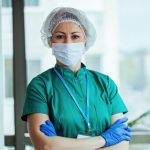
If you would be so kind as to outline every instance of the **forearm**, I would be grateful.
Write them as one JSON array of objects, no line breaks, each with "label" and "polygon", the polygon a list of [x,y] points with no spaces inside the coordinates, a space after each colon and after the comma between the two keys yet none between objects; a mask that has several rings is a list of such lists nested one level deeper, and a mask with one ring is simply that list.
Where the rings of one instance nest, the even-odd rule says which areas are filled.
[{"label": "forearm", "polygon": [[99,148],[96,150],[121,150],[119,149],[124,150],[128,150],[129,148],[129,142],[127,141],[123,141],[118,144],[108,147],[103,148]]},{"label": "forearm", "polygon": [[77,139],[67,138],[56,136],[57,137],[53,137],[53,145],[51,149],[50,148],[48,143],[45,150],[59,150],[57,149],[66,150],[74,150],[78,149],[83,150],[121,150],[119,149],[124,150],[128,150],[129,144],[129,142],[127,141],[123,141],[118,144],[111,146],[103,148],[100,147],[103,147],[104,143],[104,141],[100,136],[88,138],[82,139]]},{"label": "forearm", "polygon": [[112,145],[112,150],[128,150],[129,148],[129,142],[127,141],[124,141],[120,142],[120,143],[113,146]]},{"label": "forearm", "polygon": [[[78,150],[76,149],[85,150],[95,150],[101,147],[103,147],[103,146],[105,143],[104,139],[100,136],[88,138],[79,139],[67,138],[62,137],[58,136],[54,136],[56,137],[50,137],[53,138],[53,144],[49,143],[46,144],[48,145],[46,145],[44,150],[59,150],[57,149],[66,150]],[[51,145],[51,149],[50,147]]]}]

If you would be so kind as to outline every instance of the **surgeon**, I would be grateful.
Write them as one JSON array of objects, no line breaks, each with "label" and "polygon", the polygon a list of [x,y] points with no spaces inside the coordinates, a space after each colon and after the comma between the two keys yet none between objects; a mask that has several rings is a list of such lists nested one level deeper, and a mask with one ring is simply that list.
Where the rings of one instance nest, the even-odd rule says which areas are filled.
[{"label": "surgeon", "polygon": [[56,63],[53,68],[50,68],[32,79],[27,88],[25,101],[22,116],[22,120],[27,121],[27,125],[31,140],[36,150],[93,150],[97,149],[102,150],[108,150],[112,149],[119,150],[127,150],[131,136],[130,129],[127,125],[127,118],[123,115],[128,112],[128,111],[121,97],[118,92],[117,86],[109,76],[93,70],[88,69],[85,64],[81,61],[82,57],[94,43],[96,39],[96,31],[84,12],[80,10],[68,7],[60,7],[54,9],[47,17],[43,24],[41,31],[43,43],[51,49],[56,59]]}]

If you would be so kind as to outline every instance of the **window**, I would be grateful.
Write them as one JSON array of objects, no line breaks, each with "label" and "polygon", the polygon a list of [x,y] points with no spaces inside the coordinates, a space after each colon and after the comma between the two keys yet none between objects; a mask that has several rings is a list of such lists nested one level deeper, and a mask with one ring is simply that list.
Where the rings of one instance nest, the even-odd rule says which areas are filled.
[{"label": "window", "polygon": [[30,146],[26,146],[25,149],[26,150],[34,150],[34,148]]},{"label": "window", "polygon": [[[4,61],[4,67],[5,73],[4,71],[5,78],[4,83],[5,87],[4,94],[5,92],[4,103],[4,111],[3,115],[4,121],[4,134],[7,135],[13,135],[15,134],[14,127],[14,105],[13,88],[13,47],[12,40],[13,42],[12,34],[13,36],[12,29],[12,14],[11,1],[10,1],[7,0],[2,2],[6,4],[5,5],[3,8],[2,6],[2,45]],[[9,6],[11,8],[9,9],[5,9],[4,10],[5,6]]]},{"label": "window", "polygon": [[[124,1],[120,1],[119,4],[119,33],[120,61],[119,70],[120,78],[120,87],[123,98],[125,99],[129,109],[129,113],[128,113],[130,120],[131,121],[137,118],[141,115],[150,110],[150,97],[149,93],[150,89],[150,70],[149,72],[150,64],[150,44],[148,39],[150,39],[150,31],[149,29],[150,23],[147,19],[149,16],[150,12],[148,7],[146,6],[150,5],[150,1]],[[134,107],[135,105],[136,103],[136,107]]]},{"label": "window", "polygon": [[24,3],[25,6],[39,6],[39,0],[25,0]]},{"label": "window", "polygon": [[5,145],[4,150],[15,150],[15,148],[13,147],[6,147]]},{"label": "window", "polygon": [[[39,0],[25,0],[24,3],[25,1],[25,6],[39,6]],[[12,3],[12,0],[2,0],[2,6],[5,7],[11,7]]]},{"label": "window", "polygon": [[85,58],[86,64],[88,67],[89,68],[93,70],[98,71],[100,72],[101,68],[100,66],[101,62],[101,56],[99,55],[94,54],[92,55],[87,55]]},{"label": "window", "polygon": [[11,5],[11,0],[2,0],[2,7],[11,7],[12,3]]},{"label": "window", "polygon": [[28,68],[27,73],[27,79],[28,83],[39,73],[41,69],[41,65],[39,60],[28,60],[27,63],[27,70]]},{"label": "window", "polygon": [[10,59],[6,57],[5,62],[5,97],[9,98],[12,97],[13,97],[13,69],[12,58],[10,58]]}]

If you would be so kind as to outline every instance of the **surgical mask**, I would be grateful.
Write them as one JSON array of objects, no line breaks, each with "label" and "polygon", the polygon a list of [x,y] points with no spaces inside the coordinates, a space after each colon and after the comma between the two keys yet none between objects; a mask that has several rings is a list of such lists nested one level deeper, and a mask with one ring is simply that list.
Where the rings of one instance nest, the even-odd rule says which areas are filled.
[{"label": "surgical mask", "polygon": [[81,43],[52,43],[52,53],[56,58],[59,61],[63,64],[67,66],[75,66],[79,61],[82,57],[82,56],[85,52],[85,43],[83,42],[79,42]]}]

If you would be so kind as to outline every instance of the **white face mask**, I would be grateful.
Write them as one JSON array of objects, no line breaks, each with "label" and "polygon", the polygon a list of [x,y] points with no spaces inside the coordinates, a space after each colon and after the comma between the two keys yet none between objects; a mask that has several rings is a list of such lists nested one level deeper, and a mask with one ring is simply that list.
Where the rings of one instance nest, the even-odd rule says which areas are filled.
[{"label": "white face mask", "polygon": [[67,66],[74,66],[78,63],[85,51],[85,43],[83,42],[79,43],[52,43],[52,53],[56,58],[59,61],[63,64]]}]

